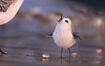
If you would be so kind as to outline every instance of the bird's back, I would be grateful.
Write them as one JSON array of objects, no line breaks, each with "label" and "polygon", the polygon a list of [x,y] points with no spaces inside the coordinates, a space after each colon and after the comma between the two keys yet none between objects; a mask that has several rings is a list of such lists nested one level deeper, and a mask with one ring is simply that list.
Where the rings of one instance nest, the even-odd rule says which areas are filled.
[{"label": "bird's back", "polygon": [[[16,14],[18,10],[18,11],[24,0],[0,0],[0,25],[4,24],[10,21]],[[5,6],[5,7],[2,6]],[[8,4],[9,4],[9,5]],[[8,6],[7,5],[8,5]],[[4,8],[4,9],[3,9]]]},{"label": "bird's back", "polygon": [[18,0],[0,0],[0,12],[6,12],[8,8],[9,8],[11,4],[17,1]]}]

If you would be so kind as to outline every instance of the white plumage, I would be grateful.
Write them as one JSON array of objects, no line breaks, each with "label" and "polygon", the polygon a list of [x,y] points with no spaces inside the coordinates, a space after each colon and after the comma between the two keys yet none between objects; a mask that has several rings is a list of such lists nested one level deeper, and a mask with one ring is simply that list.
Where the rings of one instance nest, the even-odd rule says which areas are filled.
[{"label": "white plumage", "polygon": [[70,48],[74,43],[75,45],[75,40],[72,33],[72,26],[71,28],[72,25],[71,20],[68,18],[64,18],[59,22],[58,22],[53,33],[53,37],[54,41],[56,44],[58,46],[62,48]]}]

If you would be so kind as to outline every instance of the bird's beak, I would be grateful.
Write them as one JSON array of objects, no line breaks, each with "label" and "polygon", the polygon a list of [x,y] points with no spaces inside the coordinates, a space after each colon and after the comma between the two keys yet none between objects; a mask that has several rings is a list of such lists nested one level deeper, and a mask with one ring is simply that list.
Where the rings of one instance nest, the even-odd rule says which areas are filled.
[{"label": "bird's beak", "polygon": [[61,22],[63,18],[62,15],[58,21],[59,22]]}]

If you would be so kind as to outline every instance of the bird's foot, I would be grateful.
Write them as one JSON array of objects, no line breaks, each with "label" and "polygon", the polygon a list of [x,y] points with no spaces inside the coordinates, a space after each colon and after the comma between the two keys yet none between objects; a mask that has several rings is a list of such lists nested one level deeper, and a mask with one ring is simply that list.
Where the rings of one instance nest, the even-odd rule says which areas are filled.
[{"label": "bird's foot", "polygon": [[0,48],[0,53],[3,55],[8,53],[6,52],[1,49]]}]

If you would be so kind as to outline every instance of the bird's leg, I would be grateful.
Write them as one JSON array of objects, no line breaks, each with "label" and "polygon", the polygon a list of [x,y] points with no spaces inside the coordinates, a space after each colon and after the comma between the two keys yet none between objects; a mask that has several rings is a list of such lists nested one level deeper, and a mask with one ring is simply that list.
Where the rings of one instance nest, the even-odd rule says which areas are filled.
[{"label": "bird's leg", "polygon": [[69,54],[69,65],[70,63],[70,48],[68,48]]},{"label": "bird's leg", "polygon": [[61,48],[61,60],[62,58],[63,48]]},{"label": "bird's leg", "polygon": [[69,54],[69,60],[70,58],[70,48],[68,48]]},{"label": "bird's leg", "polygon": [[0,47],[0,53],[2,54],[6,54],[6,52],[4,52]]}]

